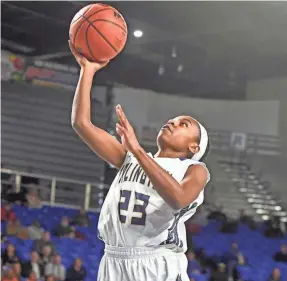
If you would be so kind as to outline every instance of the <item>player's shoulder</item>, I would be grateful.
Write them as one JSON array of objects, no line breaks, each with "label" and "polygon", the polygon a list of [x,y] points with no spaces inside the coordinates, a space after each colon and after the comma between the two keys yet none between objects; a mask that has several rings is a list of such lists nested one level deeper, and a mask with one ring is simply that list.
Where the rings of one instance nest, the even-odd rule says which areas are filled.
[{"label": "player's shoulder", "polygon": [[208,168],[206,164],[203,162],[198,161],[190,159],[185,159],[181,160],[183,161],[185,165],[189,170],[197,172],[199,174],[205,174],[207,179],[207,182],[210,181],[210,173]]}]

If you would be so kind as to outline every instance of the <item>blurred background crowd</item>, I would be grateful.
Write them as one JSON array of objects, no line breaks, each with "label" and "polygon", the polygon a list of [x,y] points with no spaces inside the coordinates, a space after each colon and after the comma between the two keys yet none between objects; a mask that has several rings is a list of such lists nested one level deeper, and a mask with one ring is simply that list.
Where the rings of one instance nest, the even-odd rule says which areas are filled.
[{"label": "blurred background crowd", "polygon": [[[93,123],[113,135],[115,126],[114,105],[121,104],[133,126],[141,145],[149,152],[156,152],[155,140],[158,130],[169,118],[182,114],[188,114],[200,120],[208,130],[211,143],[211,152],[206,162],[213,178],[205,190],[205,202],[186,224],[188,247],[188,274],[191,281],[287,281],[287,237],[286,233],[287,213],[286,169],[287,165],[287,16],[287,4],[283,2],[164,2],[129,2],[108,2],[124,15],[129,29],[129,38],[124,51],[102,71],[96,75],[92,91],[91,106]],[[72,130],[70,122],[71,104],[78,78],[79,70],[68,48],[68,28],[73,15],[88,2],[15,2],[2,1],[1,100],[1,270],[3,281],[95,281],[105,246],[97,236],[98,215],[109,187],[117,171],[102,161],[87,148]]]}]

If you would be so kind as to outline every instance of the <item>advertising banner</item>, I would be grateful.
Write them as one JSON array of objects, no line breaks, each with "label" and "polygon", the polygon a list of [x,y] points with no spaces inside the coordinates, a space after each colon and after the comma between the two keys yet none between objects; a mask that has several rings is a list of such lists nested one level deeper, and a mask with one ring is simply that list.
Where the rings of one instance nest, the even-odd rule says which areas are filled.
[{"label": "advertising banner", "polygon": [[73,90],[75,89],[78,81],[78,68],[60,64],[53,62],[40,60],[36,60],[33,58],[25,58],[21,56],[13,54],[7,51],[1,51],[2,56],[1,61],[1,81],[25,82],[42,86],[62,88]]},{"label": "advertising banner", "polygon": [[39,85],[43,86],[54,87],[59,87],[74,90],[76,87],[78,80],[78,69],[74,67],[71,67],[51,62],[38,60],[30,60],[27,64],[26,68],[23,74],[23,78],[28,82]]},{"label": "advertising banner", "polygon": [[1,81],[9,81],[13,80],[15,81],[23,79],[21,78],[23,71],[25,67],[25,61],[24,57],[17,55],[11,53],[6,51],[1,51]]}]

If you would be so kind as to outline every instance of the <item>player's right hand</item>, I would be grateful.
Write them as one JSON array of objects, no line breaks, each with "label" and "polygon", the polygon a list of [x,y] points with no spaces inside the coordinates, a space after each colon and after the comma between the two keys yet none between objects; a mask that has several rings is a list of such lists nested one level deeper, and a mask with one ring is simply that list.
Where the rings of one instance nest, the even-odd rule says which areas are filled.
[{"label": "player's right hand", "polygon": [[96,72],[107,65],[109,61],[102,63],[92,62],[88,61],[85,57],[78,52],[77,51],[69,39],[69,44],[71,51],[75,58],[78,63],[82,69],[87,69],[87,68],[92,70],[95,72]]}]

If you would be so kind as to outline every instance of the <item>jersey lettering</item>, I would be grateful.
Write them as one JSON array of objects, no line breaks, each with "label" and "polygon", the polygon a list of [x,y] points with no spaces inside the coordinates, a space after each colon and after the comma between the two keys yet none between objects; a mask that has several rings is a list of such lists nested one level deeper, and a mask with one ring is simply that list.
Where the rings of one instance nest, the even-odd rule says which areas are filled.
[{"label": "jersey lettering", "polygon": [[131,163],[130,163],[123,165],[119,173],[118,185],[119,183],[128,182],[135,182],[140,183],[149,187],[153,188],[153,186],[151,182],[144,171],[139,164]]}]

